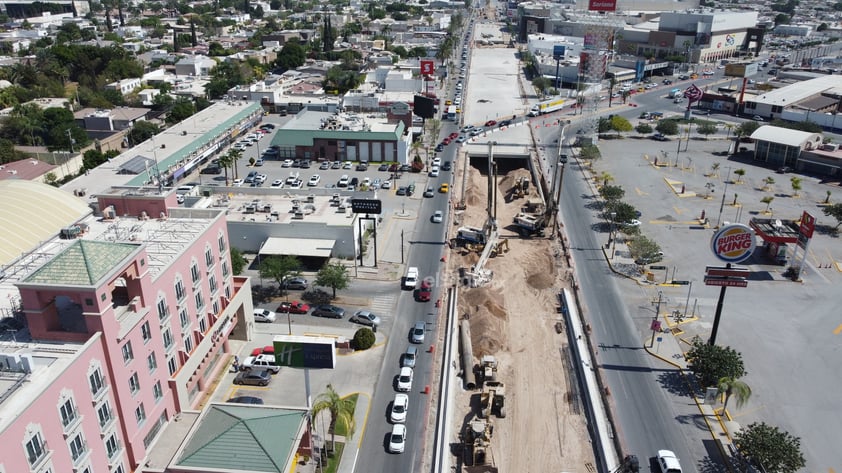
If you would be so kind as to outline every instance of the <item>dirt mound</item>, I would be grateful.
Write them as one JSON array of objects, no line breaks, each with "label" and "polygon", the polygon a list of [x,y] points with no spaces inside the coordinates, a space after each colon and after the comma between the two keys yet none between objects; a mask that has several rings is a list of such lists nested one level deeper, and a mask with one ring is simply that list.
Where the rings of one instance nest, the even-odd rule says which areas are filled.
[{"label": "dirt mound", "polygon": [[504,297],[500,292],[486,287],[469,289],[463,293],[461,302],[463,306],[462,313],[469,317],[471,328],[471,337],[473,345],[474,355],[478,358],[486,354],[494,354],[507,349],[508,345],[506,339],[506,324],[508,320],[508,315],[504,305]]},{"label": "dirt mound", "polygon": [[525,177],[529,179],[531,184],[532,179],[530,171],[528,169],[519,169],[515,169],[511,171],[499,179],[498,188],[504,192],[513,186],[521,177]]},{"label": "dirt mound", "polygon": [[526,266],[526,281],[529,286],[535,289],[541,290],[550,288],[555,284],[557,273],[556,267],[553,263],[553,258],[551,257],[549,245],[546,245],[544,248],[527,257],[528,263]]}]

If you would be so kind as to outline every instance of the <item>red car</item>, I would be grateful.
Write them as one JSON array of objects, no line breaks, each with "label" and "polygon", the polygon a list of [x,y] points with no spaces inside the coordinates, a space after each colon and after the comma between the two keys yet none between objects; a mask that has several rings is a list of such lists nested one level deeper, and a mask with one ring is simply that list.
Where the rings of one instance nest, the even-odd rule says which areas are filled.
[{"label": "red car", "polygon": [[485,123],[486,128],[487,127],[492,127],[496,125],[498,123],[494,120],[490,120]]},{"label": "red car", "polygon": [[430,278],[424,278],[421,283],[420,287],[417,293],[417,300],[421,302],[426,302],[431,299],[432,279]]},{"label": "red car", "polygon": [[270,346],[265,346],[261,348],[259,347],[253,349],[251,353],[251,356],[256,356],[262,354],[274,354],[274,346],[268,345]]},{"label": "red car", "polygon": [[276,312],[280,313],[284,313],[288,312],[292,314],[307,314],[310,310],[310,306],[306,304],[296,301],[290,302],[282,302],[278,308]]},{"label": "red car", "polygon": [[446,146],[450,144],[451,140],[449,137],[445,137],[442,142],[442,144]]},{"label": "red car", "polygon": [[452,140],[458,138],[459,134],[455,132],[449,135],[449,139]]}]

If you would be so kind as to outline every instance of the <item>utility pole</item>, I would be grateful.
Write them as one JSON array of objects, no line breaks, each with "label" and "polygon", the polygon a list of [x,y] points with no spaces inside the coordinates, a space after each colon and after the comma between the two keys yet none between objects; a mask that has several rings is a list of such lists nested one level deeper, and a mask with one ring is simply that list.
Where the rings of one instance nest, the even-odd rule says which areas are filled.
[{"label": "utility pole", "polygon": [[727,192],[727,187],[729,183],[731,169],[730,165],[727,169],[728,169],[728,173],[726,177],[725,183],[725,187],[724,189],[718,216],[716,226],[716,228],[719,228],[721,220],[721,216],[724,208],[724,204]]},{"label": "utility pole", "polygon": [[649,348],[652,348],[654,345],[655,336],[656,332],[656,327],[658,320],[660,311],[660,307],[662,302],[662,291],[658,291],[658,299],[656,305],[655,315],[652,322],[652,336],[650,342]]}]

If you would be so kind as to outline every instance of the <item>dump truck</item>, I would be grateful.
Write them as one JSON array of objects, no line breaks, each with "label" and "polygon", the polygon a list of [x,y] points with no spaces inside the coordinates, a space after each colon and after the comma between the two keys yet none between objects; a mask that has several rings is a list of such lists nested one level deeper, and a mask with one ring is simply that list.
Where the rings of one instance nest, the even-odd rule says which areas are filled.
[{"label": "dump truck", "polygon": [[457,231],[457,239],[470,243],[475,243],[484,244],[486,241],[486,234],[482,229],[473,227],[460,227]]},{"label": "dump truck", "polygon": [[546,226],[546,219],[542,216],[522,212],[515,215],[514,222],[521,230],[521,235],[528,236],[532,234],[541,234]]},{"label": "dump truck", "polygon": [[543,101],[533,105],[527,115],[533,117],[553,112],[561,109],[574,102],[572,100],[564,99],[550,99],[552,100]]},{"label": "dump truck", "polygon": [[528,177],[519,177],[516,181],[512,187],[509,191],[510,193],[511,199],[517,198],[521,198],[525,196],[529,195],[529,185],[530,183]]}]

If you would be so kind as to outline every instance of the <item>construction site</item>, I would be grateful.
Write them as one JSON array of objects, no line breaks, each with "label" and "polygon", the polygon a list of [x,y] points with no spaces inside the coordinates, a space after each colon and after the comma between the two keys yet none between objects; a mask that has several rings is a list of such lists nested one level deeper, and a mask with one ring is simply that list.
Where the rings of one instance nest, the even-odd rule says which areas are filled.
[{"label": "construction site", "polygon": [[459,317],[461,375],[463,386],[456,399],[458,424],[451,427],[459,433],[458,446],[452,449],[459,472],[497,472],[596,471],[593,450],[560,306],[559,294],[567,285],[568,275],[557,234],[552,231],[557,188],[536,173],[529,159],[506,158],[495,160],[493,144],[488,146],[488,157],[462,156],[455,178],[456,188],[453,195],[454,217],[448,270],[457,274],[460,288],[458,311]]}]

